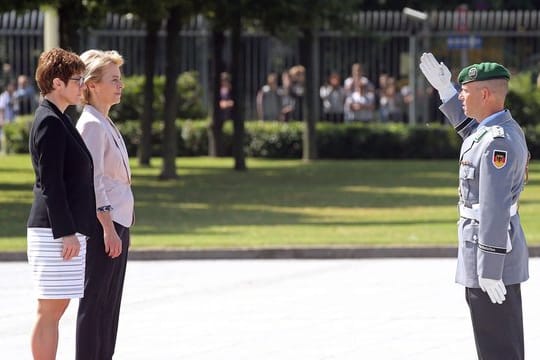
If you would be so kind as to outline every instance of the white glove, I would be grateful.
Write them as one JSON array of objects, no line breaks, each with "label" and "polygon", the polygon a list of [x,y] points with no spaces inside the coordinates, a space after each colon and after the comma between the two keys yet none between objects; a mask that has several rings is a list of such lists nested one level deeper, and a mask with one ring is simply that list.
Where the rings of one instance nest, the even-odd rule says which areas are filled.
[{"label": "white glove", "polygon": [[501,304],[504,302],[506,293],[507,293],[504,283],[500,280],[496,280],[479,277],[479,284],[481,289],[488,294],[492,303],[496,303]]},{"label": "white glove", "polygon": [[447,66],[442,62],[438,62],[432,53],[424,53],[421,57],[419,66],[422,72],[431,85],[437,90],[442,101],[445,102],[454,96],[457,92],[451,82],[451,74]]}]

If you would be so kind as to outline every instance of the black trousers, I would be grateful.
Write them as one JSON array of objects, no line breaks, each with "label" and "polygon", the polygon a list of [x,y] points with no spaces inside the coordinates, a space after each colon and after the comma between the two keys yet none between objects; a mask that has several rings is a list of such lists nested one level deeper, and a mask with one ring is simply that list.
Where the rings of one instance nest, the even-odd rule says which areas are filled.
[{"label": "black trousers", "polygon": [[466,301],[469,305],[478,357],[479,360],[519,360],[524,359],[524,344],[523,327],[522,304],[520,284],[506,286],[507,292],[505,301],[501,304],[493,304],[490,300],[488,294],[484,292],[479,288],[465,288]]},{"label": "black trousers", "polygon": [[87,241],[85,291],[84,296],[79,303],[76,334],[76,360],[111,360],[114,353],[119,319],[119,315],[129,247],[130,239],[129,229],[114,222],[115,228],[122,242],[122,252],[119,257],[112,259],[106,254],[102,236],[91,238]]}]

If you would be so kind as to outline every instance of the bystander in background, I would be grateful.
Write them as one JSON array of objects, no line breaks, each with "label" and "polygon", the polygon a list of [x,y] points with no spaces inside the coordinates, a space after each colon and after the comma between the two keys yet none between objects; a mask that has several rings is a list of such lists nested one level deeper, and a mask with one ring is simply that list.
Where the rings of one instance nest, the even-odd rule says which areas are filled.
[{"label": "bystander in background", "polygon": [[220,75],[220,82],[219,105],[219,110],[221,124],[232,118],[232,110],[234,105],[234,101],[232,98],[232,88],[231,83],[230,74],[226,72],[222,72]]},{"label": "bystander in background", "polygon": [[345,90],[341,85],[340,75],[336,72],[332,72],[329,76],[326,84],[320,87],[320,95],[322,102],[324,120],[333,123],[344,123],[344,105],[347,96]]},{"label": "bystander in background", "polygon": [[357,85],[359,84],[367,86],[370,91],[374,91],[374,87],[371,82],[364,74],[363,66],[359,63],[354,63],[351,67],[351,75],[344,80],[344,88],[347,94],[348,95],[352,94],[355,90]]},{"label": "bystander in background", "polygon": [[282,99],[278,85],[277,73],[270,73],[267,77],[267,82],[259,91],[257,95],[257,108],[259,119],[264,121],[271,120],[280,120],[282,108]]},{"label": "bystander in background", "polygon": [[30,82],[28,76],[24,75],[19,75],[17,78],[17,87],[14,94],[15,99],[14,104],[15,111],[17,115],[25,115],[32,114],[37,106],[38,102],[37,94],[35,88]]},{"label": "bystander in background", "polygon": [[292,95],[291,84],[291,78],[288,70],[282,71],[281,80],[282,83],[280,89],[281,102],[282,101],[281,115],[280,119],[285,122],[287,122],[292,119],[292,116],[296,103],[294,96]]},{"label": "bystander in background", "polygon": [[353,92],[348,96],[345,102],[345,120],[348,122],[356,121],[369,122],[373,121],[374,117],[375,101],[375,95],[373,90],[371,90],[366,77],[359,82],[354,82]]},{"label": "bystander in background", "polygon": [[13,122],[15,118],[14,98],[15,88],[15,83],[11,82],[7,86],[5,90],[0,94],[0,151],[4,151],[5,144],[3,129],[4,125]]},{"label": "bystander in background", "polygon": [[2,65],[2,70],[0,74],[0,92],[4,91],[9,83],[15,82],[15,76],[13,72],[11,64],[8,62],[4,62]]},{"label": "bystander in background", "polygon": [[381,89],[379,99],[379,114],[381,122],[403,122],[404,116],[404,103],[403,98],[400,92],[397,87],[396,80],[392,77],[388,77],[385,82],[385,86]]},{"label": "bystander in background", "polygon": [[289,71],[291,83],[290,84],[290,94],[294,99],[294,108],[292,112],[292,119],[297,120],[303,120],[303,102],[305,90],[305,70],[304,66],[300,65],[296,65],[291,67]]}]

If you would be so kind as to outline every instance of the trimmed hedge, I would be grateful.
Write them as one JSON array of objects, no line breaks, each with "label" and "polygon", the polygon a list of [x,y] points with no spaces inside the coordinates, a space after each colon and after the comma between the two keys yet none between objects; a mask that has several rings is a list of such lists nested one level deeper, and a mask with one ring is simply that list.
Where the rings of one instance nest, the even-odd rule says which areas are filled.
[{"label": "trimmed hedge", "polygon": [[[317,148],[319,159],[452,159],[458,157],[461,139],[451,126],[435,124],[411,126],[403,124],[365,124],[361,123],[341,124],[319,123],[317,127]],[[302,122],[293,122],[289,123],[250,121],[246,123],[245,149],[247,156],[269,158],[302,158],[302,137],[304,126]],[[177,120],[178,136],[178,156],[206,156],[208,152],[208,120]],[[28,137],[32,116],[19,117],[16,122],[4,125],[7,153],[28,153]],[[118,125],[124,137],[130,156],[136,156],[137,148],[140,142],[140,127],[138,121],[127,121]],[[529,125],[524,130],[532,157],[536,158],[540,157],[540,125]],[[163,122],[154,122],[152,130],[152,156],[161,156],[161,147],[163,135]],[[224,147],[226,156],[231,156],[233,127],[230,121],[224,125]]]},{"label": "trimmed hedge", "polygon": [[[318,123],[317,128],[317,149],[319,158],[340,159],[364,158],[368,159],[381,158],[386,159],[421,158],[426,159],[455,158],[459,152],[461,140],[452,127],[442,125],[420,126],[410,126],[402,124],[340,124]],[[246,124],[245,148],[246,154],[251,157],[278,158],[302,158],[302,137],[304,126],[302,122],[293,122],[289,123],[250,121]],[[177,120],[178,138],[178,156],[204,156],[208,154],[208,122],[204,120]],[[130,154],[135,156],[140,137],[140,130],[136,122],[128,122],[119,125],[125,137]],[[162,139],[162,122],[153,125],[153,156],[159,156]],[[232,156],[232,122],[227,122],[224,127],[224,140],[225,156]]]},{"label": "trimmed hedge", "polygon": [[30,130],[33,119],[33,115],[27,115],[25,116],[20,116],[16,117],[15,121],[4,125],[3,129],[5,141],[5,152],[10,153],[28,153],[29,151],[28,147]]},{"label": "trimmed hedge", "polygon": [[[434,124],[411,126],[396,123],[384,124],[377,123],[367,124],[360,123],[342,124],[317,123],[317,150],[319,158],[342,159],[352,158],[405,159],[430,159],[455,158],[459,152],[461,139],[450,126]],[[280,158],[300,158],[302,154],[302,136],[304,125],[299,122],[284,123],[272,122],[246,121],[245,151],[247,155],[253,157]],[[530,73],[521,73],[510,80],[510,91],[507,98],[507,105],[513,115],[524,128],[529,148],[533,158],[540,157],[540,89],[530,81]],[[143,99],[142,91],[144,80],[143,76],[133,76],[124,78],[125,84],[122,103],[111,108],[111,118],[123,120],[117,123],[125,139],[130,156],[135,156],[140,142],[140,126],[138,121],[123,121],[127,119],[138,119],[142,113]],[[178,136],[178,146],[177,155],[182,156],[203,156],[208,154],[208,120],[177,120]],[[187,72],[180,75],[177,84],[181,100],[177,116],[186,118],[207,117],[206,111],[201,100],[201,89],[196,72]],[[28,138],[30,126],[33,116],[18,117],[16,122],[4,126],[6,152],[17,153],[28,152]],[[162,119],[164,77],[156,76],[154,86],[156,119]],[[152,130],[152,156],[160,156],[163,133],[163,123],[155,120]],[[224,128],[224,147],[226,156],[232,155],[232,123],[227,121]]]},{"label": "trimmed hedge", "polygon": [[[207,116],[207,111],[203,103],[202,96],[203,92],[201,87],[198,73],[195,71],[188,71],[180,74],[177,81],[177,91],[179,99],[179,104],[176,116],[180,118],[194,118]],[[129,119],[138,119],[142,117],[144,102],[144,95],[143,91],[145,76],[130,76],[123,78],[124,86],[122,93],[122,101],[111,108],[110,117],[118,122],[123,122]],[[165,76],[154,76],[154,119],[163,119]]]}]

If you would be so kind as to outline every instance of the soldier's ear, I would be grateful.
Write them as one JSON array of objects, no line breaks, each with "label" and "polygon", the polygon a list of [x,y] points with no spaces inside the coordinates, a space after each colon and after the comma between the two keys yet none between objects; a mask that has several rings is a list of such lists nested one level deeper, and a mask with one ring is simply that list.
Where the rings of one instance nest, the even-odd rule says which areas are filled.
[{"label": "soldier's ear", "polygon": [[482,87],[480,90],[482,95],[482,99],[486,101],[489,96],[491,92],[489,88],[487,87]]}]

